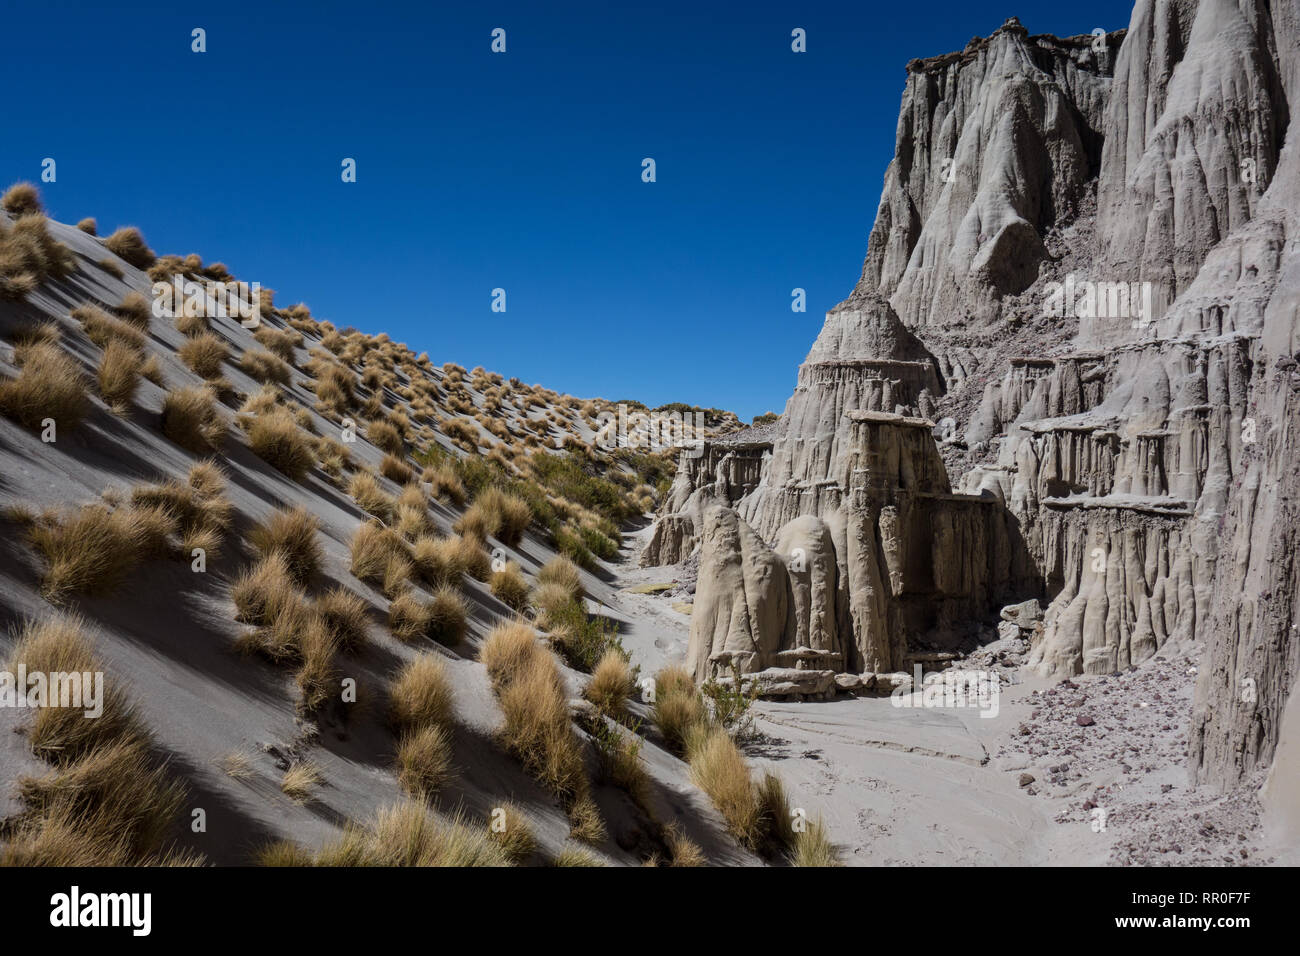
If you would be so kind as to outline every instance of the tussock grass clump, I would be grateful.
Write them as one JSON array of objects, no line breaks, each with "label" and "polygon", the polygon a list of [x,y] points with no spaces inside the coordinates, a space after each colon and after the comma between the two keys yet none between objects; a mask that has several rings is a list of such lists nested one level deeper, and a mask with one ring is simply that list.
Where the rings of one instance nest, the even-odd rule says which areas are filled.
[{"label": "tussock grass clump", "polygon": [[492,594],[513,610],[522,610],[527,603],[529,595],[529,586],[517,564],[512,561],[507,563],[502,570],[493,572],[489,579],[489,587]]},{"label": "tussock grass clump", "polygon": [[[29,742],[36,756],[64,767],[97,749],[119,740],[139,740],[145,731],[133,707],[115,682],[105,682],[102,715],[92,719],[85,718],[83,709],[71,707],[40,707],[28,731]],[[39,621],[28,621],[18,636],[6,670],[16,674],[20,665],[29,673],[96,673],[104,669],[96,659],[82,619],[74,615],[54,615]]]},{"label": "tussock grass clump", "polygon": [[257,456],[288,477],[296,481],[303,481],[315,462],[311,441],[301,430],[290,412],[278,408],[243,421],[250,448]]},{"label": "tussock grass clump", "polygon": [[725,820],[730,833],[747,847],[757,847],[761,837],[762,810],[745,761],[734,741],[723,728],[706,724],[696,724],[688,730],[686,749],[692,779],[710,798]]},{"label": "tussock grass clump", "polygon": [[197,454],[203,454],[219,449],[224,440],[228,425],[224,416],[220,413],[215,395],[208,388],[197,386],[172,389],[165,395],[161,417],[161,429],[164,435],[183,448]]},{"label": "tussock grass clump", "polygon": [[295,347],[302,344],[303,336],[293,331],[273,328],[269,326],[261,326],[254,334],[254,339],[265,348],[273,353],[285,363],[293,364],[295,356]]},{"label": "tussock grass clump", "polygon": [[114,310],[121,319],[142,332],[147,332],[150,326],[152,310],[149,300],[140,293],[132,290],[126,294],[121,302]]},{"label": "tussock grass clump", "polygon": [[566,593],[570,600],[577,600],[583,596],[583,588],[579,568],[570,560],[562,555],[557,555],[540,569],[537,575],[539,585],[555,585]]},{"label": "tussock grass clump", "polygon": [[526,816],[518,807],[511,803],[507,803],[502,807],[494,809],[488,825],[489,838],[498,845],[512,864],[521,865],[527,861],[536,850],[538,845]]},{"label": "tussock grass clump", "polygon": [[482,540],[489,536],[495,536],[509,546],[517,545],[532,519],[532,511],[523,499],[494,487],[487,487],[475,500],[471,506],[454,525],[454,529],[462,535],[476,537]]},{"label": "tussock grass clump", "polygon": [[229,500],[224,497],[225,479],[218,466],[209,460],[192,465],[186,483],[170,480],[157,485],[142,485],[132,490],[131,505],[138,511],[161,512],[180,536],[183,556],[190,557],[194,548],[202,548],[210,558],[217,552],[230,523],[232,510]]},{"label": "tussock grass clump", "polygon": [[438,791],[451,775],[451,736],[441,726],[428,725],[403,735],[399,743],[397,757],[399,783],[407,792],[416,797],[427,798]]},{"label": "tussock grass clump", "polygon": [[222,363],[229,358],[229,349],[221,338],[210,332],[204,332],[198,335],[187,338],[178,350],[178,356],[191,371],[205,379],[213,379],[220,375]]},{"label": "tussock grass clump", "polygon": [[458,815],[448,822],[434,818],[422,801],[413,801],[381,810],[373,824],[366,826],[349,823],[342,837],[324,847],[315,856],[291,844],[279,842],[264,848],[259,854],[259,862],[266,866],[431,867],[498,867],[511,865],[503,851],[478,827],[469,827]]},{"label": "tussock grass clump", "polygon": [[342,587],[335,587],[316,600],[315,608],[324,628],[339,649],[349,653],[358,651],[369,642],[367,604],[357,595]]},{"label": "tussock grass clump", "polygon": [[346,446],[341,442],[333,437],[325,436],[316,439],[315,446],[318,466],[328,475],[337,481],[341,479],[343,472],[352,466],[351,456]]},{"label": "tussock grass clump", "polygon": [[393,636],[404,642],[410,642],[420,637],[427,635],[432,616],[430,609],[413,591],[401,591],[390,603],[388,618],[388,626]]},{"label": "tussock grass clump", "polygon": [[144,358],[140,352],[120,341],[114,340],[104,349],[97,375],[100,393],[105,402],[115,413],[122,414],[129,408],[138,389]]},{"label": "tussock grass clump", "polygon": [[425,468],[421,476],[423,481],[428,482],[431,486],[431,494],[439,500],[450,503],[458,507],[462,506],[466,499],[466,492],[459,475],[454,466],[449,463],[443,463],[435,466],[431,465]]},{"label": "tussock grass clump", "polygon": [[0,381],[0,412],[30,429],[42,428],[45,419],[52,419],[59,429],[73,429],[81,423],[89,409],[86,378],[76,362],[54,344],[39,344],[23,349],[21,368],[18,377]]},{"label": "tussock grass clump", "polygon": [[562,797],[571,799],[585,795],[587,785],[582,757],[569,715],[567,702],[553,656],[533,644],[533,650],[518,672],[499,692],[499,700],[505,723],[501,735],[507,748],[523,765],[526,771],[549,789]]},{"label": "tussock grass clump", "polygon": [[347,491],[362,510],[384,521],[391,520],[395,507],[394,499],[383,491],[374,475],[366,471],[358,471],[349,483]]},{"label": "tussock grass clump", "polygon": [[55,515],[46,515],[29,529],[30,540],[47,565],[41,584],[42,594],[52,603],[60,603],[71,593],[104,594],[114,590],[141,558],[146,542],[145,529],[137,522],[138,514],[132,509],[113,510],[97,504],[80,508],[61,518]]},{"label": "tussock grass clump", "polygon": [[351,563],[350,572],[360,580],[372,583],[381,581],[393,557],[404,558],[407,553],[406,545],[400,536],[377,521],[372,520],[358,527],[350,544]]},{"label": "tussock grass clump", "polygon": [[268,351],[256,349],[245,352],[241,357],[239,363],[240,369],[259,383],[289,384],[291,377],[291,367],[280,358]]},{"label": "tussock grass clump", "polygon": [[281,790],[296,803],[308,803],[313,797],[316,789],[324,780],[318,767],[310,762],[300,761],[292,764],[285,772],[281,781]]},{"label": "tussock grass clump", "polygon": [[565,847],[554,859],[552,866],[566,868],[583,868],[604,867],[603,863],[588,850],[578,847]]},{"label": "tussock grass clump", "polygon": [[313,608],[307,626],[298,631],[296,643],[297,656],[302,662],[295,676],[295,682],[300,692],[302,709],[309,713],[319,709],[334,690],[337,676],[335,664],[338,646],[330,629],[326,627],[318,609]]},{"label": "tussock grass clump", "polygon": [[118,280],[124,279],[125,274],[121,268],[114,259],[109,258],[105,258],[96,263],[101,269]]},{"label": "tussock grass clump", "polygon": [[67,247],[55,240],[49,232],[48,221],[42,214],[28,214],[19,218],[11,227],[0,221],[0,298],[22,299],[48,278],[60,279],[68,277],[77,267],[76,255]]},{"label": "tussock grass clump", "polygon": [[94,236],[98,235],[96,218],[91,217],[85,217],[76,224],[76,228],[89,235]]},{"label": "tussock grass clump", "polygon": [[285,609],[302,603],[302,596],[295,585],[285,556],[277,551],[272,551],[243,572],[232,585],[231,596],[237,610],[237,619],[250,624],[263,625],[268,624],[280,615]]},{"label": "tussock grass clump", "polygon": [[434,654],[419,654],[405,665],[392,682],[389,692],[389,720],[394,729],[400,732],[410,731],[426,726],[448,727],[453,717],[453,695],[446,664]]},{"label": "tussock grass clump", "polygon": [[143,350],[147,339],[141,330],[119,318],[115,318],[96,306],[89,304],[85,304],[72,309],[70,315],[79,321],[88,338],[99,347],[104,348],[112,341],[120,341],[138,350]]},{"label": "tussock grass clump", "polygon": [[651,717],[670,748],[680,753],[685,750],[688,732],[692,727],[705,721],[707,716],[706,709],[690,675],[682,667],[669,667],[658,672],[654,679],[654,698]]},{"label": "tussock grass clump", "polygon": [[403,456],[405,452],[404,442],[398,429],[388,422],[383,420],[377,420],[370,423],[366,433],[367,439],[379,449],[395,456]]},{"label": "tussock grass clump", "polygon": [[38,189],[31,182],[18,182],[11,186],[0,198],[0,208],[15,218],[27,215],[43,215],[44,209]]},{"label": "tussock grass clump", "polygon": [[790,865],[798,867],[839,867],[843,865],[830,839],[823,821],[818,819],[806,824],[805,829],[795,834],[794,845],[789,857]]},{"label": "tussock grass clump", "polygon": [[585,695],[602,713],[615,719],[621,719],[627,712],[626,701],[635,692],[635,677],[626,657],[616,649],[609,649],[601,658],[593,671],[591,680],[585,690]]},{"label": "tussock grass clump", "polygon": [[140,231],[134,227],[121,227],[104,240],[105,246],[120,258],[139,269],[147,269],[155,263],[156,255],[149,247]]},{"label": "tussock grass clump", "polygon": [[263,522],[255,526],[249,533],[249,541],[257,552],[264,557],[276,551],[284,556],[287,569],[296,584],[303,585],[320,569],[323,553],[317,537],[319,522],[316,517],[301,506],[275,511]]},{"label": "tussock grass clump", "polygon": [[[54,763],[56,771],[39,777],[23,777],[17,783],[17,794],[23,804],[22,812],[8,819],[5,845],[0,850],[0,865],[37,866],[112,866],[198,863],[199,859],[170,851],[165,841],[186,795],[152,756],[150,738],[126,696],[112,681],[104,687],[102,715],[87,720],[79,708],[41,707],[28,731],[34,753]],[[20,664],[28,672],[101,672],[104,667],[96,661],[79,618],[55,617],[27,624],[17,642],[8,671],[16,671]]]},{"label": "tussock grass clump", "polygon": [[499,625],[490,632],[479,652],[479,660],[485,667],[494,686],[500,688],[514,680],[522,671],[525,665],[539,651],[533,629],[521,622],[511,622]]},{"label": "tussock grass clump", "polygon": [[664,837],[668,845],[670,853],[670,867],[703,867],[708,865],[708,861],[702,849],[688,838],[683,835],[674,823],[665,828]]},{"label": "tussock grass clump", "polygon": [[412,479],[413,475],[412,469],[406,464],[404,460],[392,454],[386,454],[381,463],[380,470],[381,474],[400,485],[404,485]]},{"label": "tussock grass clump", "polygon": [[468,614],[466,603],[460,593],[454,587],[443,585],[437,588],[427,606],[429,617],[427,632],[430,637],[439,642],[449,646],[458,643],[464,636]]}]

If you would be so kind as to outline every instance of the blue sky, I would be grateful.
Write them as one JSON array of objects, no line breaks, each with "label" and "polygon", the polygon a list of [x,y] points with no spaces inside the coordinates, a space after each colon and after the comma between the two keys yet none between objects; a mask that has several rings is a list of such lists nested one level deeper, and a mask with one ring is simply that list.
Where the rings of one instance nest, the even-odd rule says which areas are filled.
[{"label": "blue sky", "polygon": [[[1076,5],[1021,0],[872,4],[765,3],[541,4],[230,3],[218,5],[51,2],[8,8],[0,73],[9,92],[0,178],[38,180],[44,157],[57,160],[57,182],[41,186],[51,215],[67,222],[94,215],[104,233],[121,224],[139,225],[154,249],[224,261],[238,277],[277,289],[277,304],[306,301],[317,317],[393,336],[436,360],[476,365],[577,395],[725,407],[747,419],[782,407],[825,314],[855,283],[893,142],[906,61],[955,50],[1016,14],[1032,33],[1072,34],[1128,26],[1129,1]],[[193,27],[207,30],[207,53],[190,52]],[[357,159],[357,183],[341,182],[342,158]],[[794,287],[807,289],[808,312],[789,309]],[[794,27],[807,30],[807,53],[789,49]],[[506,29],[507,53],[489,51],[495,27]],[[644,157],[656,160],[657,182],[640,181]],[[507,312],[491,312],[491,293],[506,289]]]}]

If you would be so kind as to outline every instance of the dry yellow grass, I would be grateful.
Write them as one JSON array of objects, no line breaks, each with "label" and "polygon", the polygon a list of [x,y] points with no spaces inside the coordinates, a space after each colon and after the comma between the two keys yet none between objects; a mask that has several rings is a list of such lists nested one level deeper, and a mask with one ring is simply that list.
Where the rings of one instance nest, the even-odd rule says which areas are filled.
[{"label": "dry yellow grass", "polygon": [[420,654],[404,665],[389,687],[389,718],[392,725],[400,733],[428,726],[448,727],[452,719],[454,699],[446,664],[434,654]]},{"label": "dry yellow grass", "polygon": [[257,625],[268,624],[283,612],[285,608],[301,604],[302,596],[294,584],[285,556],[277,551],[273,551],[250,567],[232,584],[231,597],[236,607],[238,620]]},{"label": "dry yellow grass", "polygon": [[805,823],[805,829],[795,835],[793,849],[790,854],[790,864],[797,867],[838,867],[843,865],[830,839],[823,822],[818,819]]},{"label": "dry yellow grass", "polygon": [[17,378],[0,381],[0,412],[29,428],[43,428],[46,419],[53,420],[58,429],[72,429],[81,423],[90,408],[86,397],[87,381],[78,364],[56,345],[41,343],[23,349],[21,369]]},{"label": "dry yellow grass", "polygon": [[571,815],[586,794],[587,783],[582,755],[570,721],[567,702],[552,654],[535,646],[514,677],[499,689],[499,702],[504,718],[502,738],[506,747],[537,780],[569,803]]},{"label": "dry yellow grass", "polygon": [[522,610],[528,602],[529,586],[517,564],[512,561],[507,563],[502,570],[493,572],[489,579],[489,587],[492,594],[514,611]]},{"label": "dry yellow grass", "polygon": [[366,433],[367,439],[379,449],[395,456],[404,456],[405,448],[400,432],[389,422],[382,420],[377,420],[370,423]]},{"label": "dry yellow grass", "polygon": [[431,494],[439,500],[450,503],[458,507],[462,506],[466,499],[466,493],[462,482],[454,466],[449,463],[444,463],[437,466],[430,466],[425,468],[422,474],[422,480],[431,484]]},{"label": "dry yellow grass", "polygon": [[397,759],[399,783],[410,795],[427,799],[438,791],[451,775],[451,741],[446,729],[437,725],[425,725],[402,736],[398,746]]},{"label": "dry yellow grass", "polygon": [[627,713],[626,702],[635,690],[634,675],[625,656],[616,649],[608,649],[601,658],[592,673],[592,677],[585,690],[585,696],[604,714],[617,719],[621,718]]},{"label": "dry yellow grass", "polygon": [[339,585],[317,599],[315,608],[323,626],[340,650],[351,653],[358,651],[369,642],[367,605],[360,597]]},{"label": "dry yellow grass", "polygon": [[281,790],[296,803],[305,804],[313,799],[315,790],[324,781],[319,768],[311,762],[300,761],[292,764],[285,772],[281,781]]},{"label": "dry yellow grass", "polygon": [[155,254],[148,246],[139,230],[134,227],[124,227],[117,230],[104,240],[105,246],[116,255],[138,269],[148,269],[156,260]]},{"label": "dry yellow grass", "polygon": [[384,521],[391,520],[395,508],[394,499],[383,491],[374,475],[366,471],[358,471],[353,477],[348,486],[348,492],[362,510]]},{"label": "dry yellow grass", "polygon": [[219,449],[224,440],[228,425],[225,418],[218,409],[216,398],[209,389],[199,386],[191,386],[169,390],[166,394],[161,415],[161,429],[164,435],[183,448],[197,454],[202,454]]},{"label": "dry yellow grass", "polygon": [[105,348],[111,341],[121,341],[138,350],[143,350],[147,338],[141,331],[128,323],[111,315],[94,305],[86,304],[72,309],[70,315],[80,323],[88,338],[101,348]]},{"label": "dry yellow grass", "polygon": [[392,557],[406,556],[406,545],[400,536],[380,523],[372,520],[358,527],[350,544],[351,563],[350,572],[359,579],[372,583],[381,582]]},{"label": "dry yellow grass", "polygon": [[240,369],[252,378],[260,383],[288,384],[291,379],[291,370],[289,365],[280,358],[268,351],[258,349],[245,352],[241,357],[239,363]]},{"label": "dry yellow grass", "polygon": [[295,357],[295,347],[303,342],[302,335],[293,331],[273,328],[265,325],[254,332],[254,338],[269,351],[286,363],[293,364]]},{"label": "dry yellow grass", "polygon": [[499,688],[512,681],[523,669],[526,664],[540,651],[532,628],[521,622],[510,622],[498,625],[489,634],[479,651],[479,662],[484,665],[494,686]]},{"label": "dry yellow grass", "polygon": [[537,843],[525,814],[513,804],[507,802],[504,806],[494,809],[489,819],[488,830],[489,839],[498,845],[512,864],[521,865],[527,861],[537,849]]},{"label": "dry yellow grass", "polygon": [[262,849],[257,858],[264,866],[430,867],[498,867],[511,865],[503,851],[478,827],[469,827],[458,815],[448,822],[432,817],[423,801],[414,801],[381,810],[373,824],[366,826],[349,823],[342,837],[313,855],[289,843],[275,843]]},{"label": "dry yellow grass", "polygon": [[221,338],[210,332],[205,332],[187,338],[178,349],[178,355],[182,362],[196,374],[205,379],[212,379],[220,375],[223,362],[229,357],[229,349]]},{"label": "dry yellow grass", "polygon": [[139,351],[120,341],[112,340],[104,350],[97,374],[97,378],[101,397],[114,412],[121,414],[128,410],[138,389],[144,360]]},{"label": "dry yellow grass", "polygon": [[42,594],[53,603],[60,603],[73,593],[106,594],[119,586],[130,571],[141,559],[146,542],[145,528],[138,523],[138,513],[132,509],[111,510],[101,505],[87,505],[63,517],[46,515],[28,530],[31,542],[46,564],[41,586]]},{"label": "dry yellow grass", "polygon": [[762,834],[762,810],[744,758],[728,733],[720,727],[696,723],[687,734],[687,755],[693,781],[708,795],[725,820],[729,831],[743,844],[752,848],[759,844]]},{"label": "dry yellow grass", "polygon": [[241,421],[247,435],[250,449],[274,468],[295,481],[302,481],[315,463],[310,437],[304,434],[290,412],[280,408]]},{"label": "dry yellow grass", "polygon": [[43,214],[44,210],[38,189],[31,182],[18,182],[9,187],[0,199],[0,208],[15,218],[26,215]]},{"label": "dry yellow grass", "polygon": [[581,597],[583,593],[583,588],[579,569],[570,559],[562,555],[556,555],[539,570],[537,580],[540,585],[554,585],[564,590],[572,601]]},{"label": "dry yellow grass", "polygon": [[465,601],[456,589],[447,585],[437,587],[427,607],[429,618],[427,633],[431,638],[445,645],[454,645],[462,639],[465,633],[468,611]]},{"label": "dry yellow grass", "polygon": [[518,497],[504,492],[493,486],[484,490],[453,526],[455,531],[463,536],[484,540],[489,536],[496,536],[504,543],[511,546],[517,545],[532,519],[532,513],[527,503]]},{"label": "dry yellow grass", "polygon": [[121,319],[142,332],[147,332],[150,327],[152,312],[151,304],[140,292],[132,291],[126,294],[120,304],[114,310]]},{"label": "dry yellow grass", "polygon": [[406,464],[404,460],[392,454],[386,454],[380,465],[380,471],[382,475],[400,485],[404,485],[413,478],[412,469]]},{"label": "dry yellow grass", "polygon": [[261,557],[265,557],[273,552],[279,552],[285,559],[287,569],[295,582],[302,586],[320,569],[323,553],[318,538],[319,520],[302,506],[275,511],[250,530],[248,540]]},{"label": "dry yellow grass", "polygon": [[408,642],[427,636],[432,616],[429,607],[414,591],[400,591],[391,601],[388,614],[388,625],[391,633],[401,641]]},{"label": "dry yellow grass", "polygon": [[652,713],[654,722],[670,748],[680,753],[685,749],[688,732],[692,727],[705,721],[707,714],[703,703],[691,677],[682,667],[668,667],[655,674]]}]

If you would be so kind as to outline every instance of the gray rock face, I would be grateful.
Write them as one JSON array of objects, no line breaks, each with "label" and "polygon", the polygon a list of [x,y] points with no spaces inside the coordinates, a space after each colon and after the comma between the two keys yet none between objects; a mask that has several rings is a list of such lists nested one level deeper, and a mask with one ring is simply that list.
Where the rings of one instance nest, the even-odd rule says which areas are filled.
[{"label": "gray rock face", "polygon": [[[1030,639],[1029,663],[1043,674],[1102,673],[1142,662],[1166,645],[1202,650],[1190,760],[1195,779],[1227,785],[1272,759],[1300,664],[1296,601],[1300,598],[1300,364],[1300,143],[1291,120],[1300,102],[1300,18],[1293,0],[1138,0],[1126,32],[1063,39],[1029,35],[1015,20],[960,52],[909,63],[896,144],[857,287],[830,313],[802,368],[760,476],[729,483],[727,501],[759,536],[787,548],[794,539],[833,547],[834,561],[819,552],[816,583],[787,578],[791,619],[775,644],[780,651],[840,643],[844,672],[890,673],[963,618],[995,622],[1001,605],[1042,599],[1042,622],[1013,622]],[[926,420],[951,417],[965,440],[937,449]],[[728,643],[717,612],[701,628],[701,647]],[[743,543],[718,568],[745,566]]]}]

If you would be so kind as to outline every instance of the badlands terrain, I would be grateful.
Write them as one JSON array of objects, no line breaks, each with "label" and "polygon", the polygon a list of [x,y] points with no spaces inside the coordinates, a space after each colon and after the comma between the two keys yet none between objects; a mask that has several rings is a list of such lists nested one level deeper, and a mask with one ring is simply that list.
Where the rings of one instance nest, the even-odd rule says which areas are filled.
[{"label": "badlands terrain", "polygon": [[[0,603],[6,673],[103,673],[102,715],[67,708],[0,706],[0,860],[8,864],[603,865],[1269,864],[1299,860],[1296,516],[1300,373],[1299,145],[1288,121],[1300,93],[1300,23],[1292,0],[1138,2],[1126,30],[1067,38],[1032,34],[1014,18],[960,51],[907,62],[896,144],[856,287],[828,313],[780,417],[745,426],[728,412],[579,398],[417,354],[406,345],[313,316],[196,255],[156,255],[138,230],[50,221],[33,186],[14,185],[0,203]],[[698,427],[652,442],[637,428],[684,419]],[[954,677],[979,691],[944,699]]]}]

